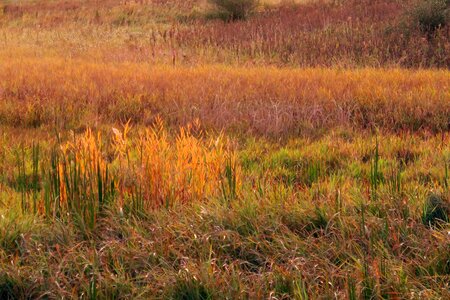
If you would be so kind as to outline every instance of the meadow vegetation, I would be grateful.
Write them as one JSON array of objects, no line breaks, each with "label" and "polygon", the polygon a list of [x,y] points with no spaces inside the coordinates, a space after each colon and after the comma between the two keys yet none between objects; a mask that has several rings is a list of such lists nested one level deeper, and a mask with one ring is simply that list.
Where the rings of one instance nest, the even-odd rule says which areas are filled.
[{"label": "meadow vegetation", "polygon": [[240,4],[239,0],[221,1],[140,0],[62,1],[0,1],[0,299],[450,299],[450,79],[449,2],[444,0],[402,1],[375,0],[305,1],[245,1],[243,16],[225,4]]}]

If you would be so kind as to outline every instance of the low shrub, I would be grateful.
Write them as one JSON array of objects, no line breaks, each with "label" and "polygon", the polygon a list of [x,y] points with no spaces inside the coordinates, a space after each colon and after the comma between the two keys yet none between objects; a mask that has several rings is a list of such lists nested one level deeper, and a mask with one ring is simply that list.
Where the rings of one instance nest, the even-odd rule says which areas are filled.
[{"label": "low shrub", "polygon": [[257,7],[259,3],[259,0],[208,0],[217,10],[217,15],[224,19],[231,20],[241,20],[245,19],[254,12]]},{"label": "low shrub", "polygon": [[449,19],[449,14],[450,0],[425,0],[419,2],[412,10],[411,14],[414,25],[419,27],[421,31],[427,33],[431,34],[437,29],[444,26],[448,23]]}]

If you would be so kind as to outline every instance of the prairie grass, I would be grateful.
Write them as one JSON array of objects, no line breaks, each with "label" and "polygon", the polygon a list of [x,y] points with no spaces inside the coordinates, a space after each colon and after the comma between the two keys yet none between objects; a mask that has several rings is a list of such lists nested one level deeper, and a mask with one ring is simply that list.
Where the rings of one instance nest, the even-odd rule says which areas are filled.
[{"label": "prairie grass", "polygon": [[94,134],[89,128],[83,135],[73,135],[63,142],[59,136],[52,148],[40,154],[38,144],[25,149],[24,145],[20,143],[20,153],[16,155],[16,172],[12,173],[14,177],[9,179],[10,184],[20,195],[22,212],[38,214],[51,219],[65,219],[67,215],[71,220],[87,229],[95,228],[98,217],[106,207],[114,206],[126,211],[140,214],[154,209],[204,200],[221,195],[228,201],[237,197],[240,185],[240,177],[235,154],[227,147],[222,135],[213,138],[203,132],[198,122],[181,128],[174,140],[168,136],[161,119],[157,119],[155,125],[141,133],[132,140],[128,138],[130,128],[127,122],[122,131],[113,127],[113,134],[108,140],[104,140],[100,133]]},{"label": "prairie grass", "polygon": [[[14,153],[3,143],[6,154],[2,167],[9,178],[2,183],[1,231],[7,233],[1,242],[2,295],[33,297],[48,295],[52,297],[82,297],[90,293],[98,298],[161,297],[228,298],[315,297],[325,295],[351,299],[395,296],[412,299],[419,295],[429,298],[447,297],[448,259],[448,224],[444,216],[448,216],[449,195],[445,183],[449,152],[449,136],[409,134],[396,135],[379,132],[378,137],[361,134],[356,131],[333,131],[318,139],[294,138],[281,143],[262,138],[241,141],[235,162],[227,163],[225,148],[217,148],[215,137],[202,136],[194,125],[174,138],[158,134],[159,124],[152,131],[120,128],[108,136],[89,131],[74,138],[61,137],[59,165],[70,159],[72,169],[79,165],[81,171],[61,172],[61,213],[46,214],[43,205],[49,178],[44,172],[38,177],[43,189],[37,194],[38,212],[20,210],[21,193],[13,183],[17,178]],[[114,186],[114,196],[101,202],[99,180],[106,188],[106,165]],[[26,176],[33,174],[33,144],[23,144]],[[49,143],[40,147],[40,164],[44,170],[53,170],[46,166],[51,158],[53,146]],[[92,226],[89,208],[84,219],[75,215],[82,210],[76,205],[91,205],[93,198],[95,217]],[[150,167],[140,161],[140,151],[150,151],[139,143],[150,143],[156,152],[148,153]],[[79,189],[85,197],[69,197],[74,174],[78,175]],[[231,198],[228,187],[235,170],[228,171],[228,166],[237,166],[236,193]],[[375,160],[378,174],[385,179],[378,181],[375,198],[372,191]],[[195,160],[186,160],[185,151],[203,157],[201,166],[195,167]],[[167,207],[164,199],[171,190],[173,199]],[[389,175],[400,165],[401,185],[396,174]],[[31,190],[25,197],[31,205],[33,199]],[[179,157],[161,159],[166,154]],[[294,180],[283,180],[287,176],[293,176]],[[38,286],[27,278],[38,280]],[[125,132],[127,143],[123,143]]]},{"label": "prairie grass", "polygon": [[362,69],[356,70],[315,68],[311,69],[241,68],[222,66],[208,66],[189,68],[158,66],[143,64],[110,64],[88,63],[76,60],[34,59],[9,59],[0,62],[0,121],[4,126],[37,127],[64,129],[77,129],[83,126],[94,127],[105,123],[118,124],[130,120],[134,123],[150,125],[159,114],[169,125],[182,126],[198,118],[206,128],[274,135],[298,135],[338,127],[366,129],[380,128],[395,131],[408,131],[429,130],[435,132],[448,131],[450,110],[450,76],[447,70]]},{"label": "prairie grass", "polygon": [[448,26],[436,27],[429,35],[407,18],[414,1],[263,1],[256,12],[245,20],[225,22],[209,18],[204,1],[158,0],[0,1],[0,299],[450,299],[450,189],[450,87]]},{"label": "prairie grass", "polygon": [[14,56],[18,54],[34,57],[72,57],[99,62],[149,62],[153,64],[197,65],[206,64],[224,64],[253,66],[258,65],[314,67],[344,66],[349,67],[425,67],[448,68],[450,64],[448,53],[450,48],[448,26],[438,29],[431,36],[420,31],[420,24],[411,23],[408,16],[413,1],[366,0],[362,1],[312,1],[308,3],[269,5],[255,16],[240,22],[225,22],[218,20],[209,20],[205,16],[208,10],[202,1],[131,1],[111,0],[93,1],[58,1],[41,1],[18,4],[5,4],[0,20],[0,45],[5,45],[1,52]]}]

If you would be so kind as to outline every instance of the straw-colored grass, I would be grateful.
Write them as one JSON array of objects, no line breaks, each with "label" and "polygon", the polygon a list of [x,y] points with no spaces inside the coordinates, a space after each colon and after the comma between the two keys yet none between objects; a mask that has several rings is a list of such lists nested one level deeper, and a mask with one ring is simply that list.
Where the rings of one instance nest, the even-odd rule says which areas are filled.
[{"label": "straw-colored grass", "polygon": [[319,128],[325,129],[334,127],[377,128],[414,131],[424,129],[435,131],[448,130],[448,118],[450,110],[450,72],[442,70],[362,69],[358,70],[326,69],[315,68],[310,69],[242,68],[219,66],[206,66],[191,68],[177,68],[144,64],[99,64],[73,60],[51,59],[11,59],[0,62],[0,121],[3,125],[29,127],[52,126],[59,128],[76,128],[87,125],[94,126],[103,123],[121,123],[129,120],[139,124],[151,124],[156,116],[160,115],[171,125],[184,125],[198,118],[205,127],[219,129],[227,129],[266,134],[301,134]]},{"label": "straw-colored grass", "polygon": [[450,87],[448,25],[425,34],[407,17],[412,1],[365,0],[321,1],[265,1],[245,20],[216,20],[202,0],[98,0],[0,1],[0,299],[406,299],[449,299],[450,259]]}]

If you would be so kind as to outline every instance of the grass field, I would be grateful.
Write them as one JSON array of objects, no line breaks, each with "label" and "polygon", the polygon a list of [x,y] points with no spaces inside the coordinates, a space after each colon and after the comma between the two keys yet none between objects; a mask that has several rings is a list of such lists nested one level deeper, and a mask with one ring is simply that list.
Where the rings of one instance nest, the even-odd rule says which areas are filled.
[{"label": "grass field", "polygon": [[246,20],[224,20],[208,1],[196,0],[56,0],[0,1],[0,299],[446,299],[450,298],[450,22],[426,30],[414,21],[420,4],[411,0],[263,1]]}]

